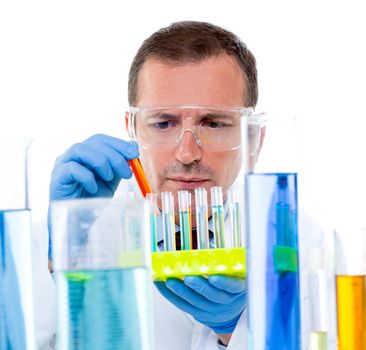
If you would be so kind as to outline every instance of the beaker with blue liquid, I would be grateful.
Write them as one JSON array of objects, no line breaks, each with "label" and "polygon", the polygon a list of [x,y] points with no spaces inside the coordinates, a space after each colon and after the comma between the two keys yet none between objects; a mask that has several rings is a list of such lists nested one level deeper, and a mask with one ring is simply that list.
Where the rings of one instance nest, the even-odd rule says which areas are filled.
[{"label": "beaker with blue liquid", "polygon": [[247,231],[247,271],[248,293],[248,329],[249,349],[294,350],[301,349],[299,263],[298,240],[296,148],[296,118],[277,118],[265,115],[253,115],[243,120],[242,126],[243,146],[243,161],[244,165]]},{"label": "beaker with blue liquid", "polygon": [[28,194],[27,168],[28,158],[29,139],[0,136],[0,159],[1,163],[0,180],[0,350],[30,350],[35,349],[34,312],[32,266],[31,215]]},{"label": "beaker with blue liquid", "polygon": [[129,197],[122,199],[84,199],[53,202],[51,210],[55,275],[57,288],[57,349],[152,349],[152,320],[150,278],[149,268],[150,264],[149,215],[148,201]]}]

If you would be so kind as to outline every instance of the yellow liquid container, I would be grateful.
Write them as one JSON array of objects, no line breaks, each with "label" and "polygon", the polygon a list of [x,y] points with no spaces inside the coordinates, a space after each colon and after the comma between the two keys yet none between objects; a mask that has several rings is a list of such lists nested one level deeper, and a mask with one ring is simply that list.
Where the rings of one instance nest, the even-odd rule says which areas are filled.
[{"label": "yellow liquid container", "polygon": [[335,232],[335,246],[336,278],[336,294],[337,316],[338,350],[357,350],[366,349],[366,300],[365,277],[364,244],[364,236],[360,227],[353,227],[351,219],[343,229]]},{"label": "yellow liquid container", "polygon": [[365,280],[365,276],[344,276],[338,275],[336,278],[337,306],[338,347],[339,350],[351,350],[366,349],[366,325],[365,320],[366,316],[366,303]]},{"label": "yellow liquid container", "polygon": [[363,343],[366,348],[366,276],[362,276],[364,277],[364,285],[363,302]]}]

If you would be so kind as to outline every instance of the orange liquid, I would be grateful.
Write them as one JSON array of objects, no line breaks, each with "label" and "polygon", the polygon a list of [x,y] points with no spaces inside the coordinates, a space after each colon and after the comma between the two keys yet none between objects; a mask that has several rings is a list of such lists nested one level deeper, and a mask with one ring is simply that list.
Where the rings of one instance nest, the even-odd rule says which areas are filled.
[{"label": "orange liquid", "polygon": [[132,170],[133,174],[134,174],[139,187],[143,196],[146,197],[146,194],[152,192],[151,186],[150,185],[143,170],[140,160],[137,158],[132,160],[128,160],[128,162]]},{"label": "orange liquid", "polygon": [[364,282],[363,305],[363,344],[366,349],[366,276],[364,276]]},{"label": "orange liquid", "polygon": [[365,276],[336,276],[337,306],[338,345],[338,350],[357,350],[366,349],[366,304],[365,281]]}]

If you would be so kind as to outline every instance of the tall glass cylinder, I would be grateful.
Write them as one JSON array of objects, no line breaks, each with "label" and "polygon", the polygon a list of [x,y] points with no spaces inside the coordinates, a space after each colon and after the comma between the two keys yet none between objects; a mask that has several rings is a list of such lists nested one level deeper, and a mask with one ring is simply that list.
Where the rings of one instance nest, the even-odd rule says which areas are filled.
[{"label": "tall glass cylinder", "polygon": [[338,349],[366,349],[366,300],[365,279],[364,242],[364,233],[359,226],[350,221],[345,225],[338,225],[334,232],[336,287],[337,323],[338,345]]},{"label": "tall glass cylinder", "polygon": [[106,349],[152,349],[153,340],[152,335],[150,273],[150,225],[148,200],[133,198],[126,198],[122,200],[88,199],[53,202],[52,207],[52,228],[54,247],[54,266],[56,278],[58,311],[57,349]]},{"label": "tall glass cylinder", "polygon": [[19,138],[0,137],[0,159],[1,163],[0,180],[0,350],[12,350],[35,349],[33,289],[31,235],[31,216],[28,196],[27,165],[30,140]]},{"label": "tall glass cylinder", "polygon": [[326,273],[324,261],[325,251],[319,247],[314,247],[309,249],[307,258],[309,262],[308,289],[310,324],[310,350],[327,350],[328,346],[327,344],[328,340],[328,321],[327,316],[328,310],[327,306],[329,297],[327,294]]},{"label": "tall glass cylinder", "polygon": [[245,172],[247,227],[247,265],[249,332],[249,349],[293,350],[300,349],[300,300],[298,246],[297,188],[296,121],[293,117],[281,119],[263,115],[254,115],[243,120],[242,127],[244,174]]}]

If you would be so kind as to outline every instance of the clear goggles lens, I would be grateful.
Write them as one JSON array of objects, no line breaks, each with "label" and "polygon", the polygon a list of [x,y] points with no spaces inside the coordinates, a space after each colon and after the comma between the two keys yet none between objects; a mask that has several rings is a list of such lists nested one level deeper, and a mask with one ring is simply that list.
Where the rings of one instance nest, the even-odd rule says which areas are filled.
[{"label": "clear goggles lens", "polygon": [[[228,108],[196,106],[175,106],[173,107],[156,107],[152,108],[138,107],[131,107],[129,111],[128,131],[131,138],[139,143],[140,147],[147,149],[165,149],[172,148],[178,145],[186,133],[192,133],[195,140],[198,145],[203,148],[214,151],[225,151],[238,149],[241,145],[241,127],[242,117],[247,117],[252,118],[253,114],[253,108]],[[251,134],[256,134],[254,122],[253,127],[250,131]],[[247,135],[251,137],[254,135]]]}]

